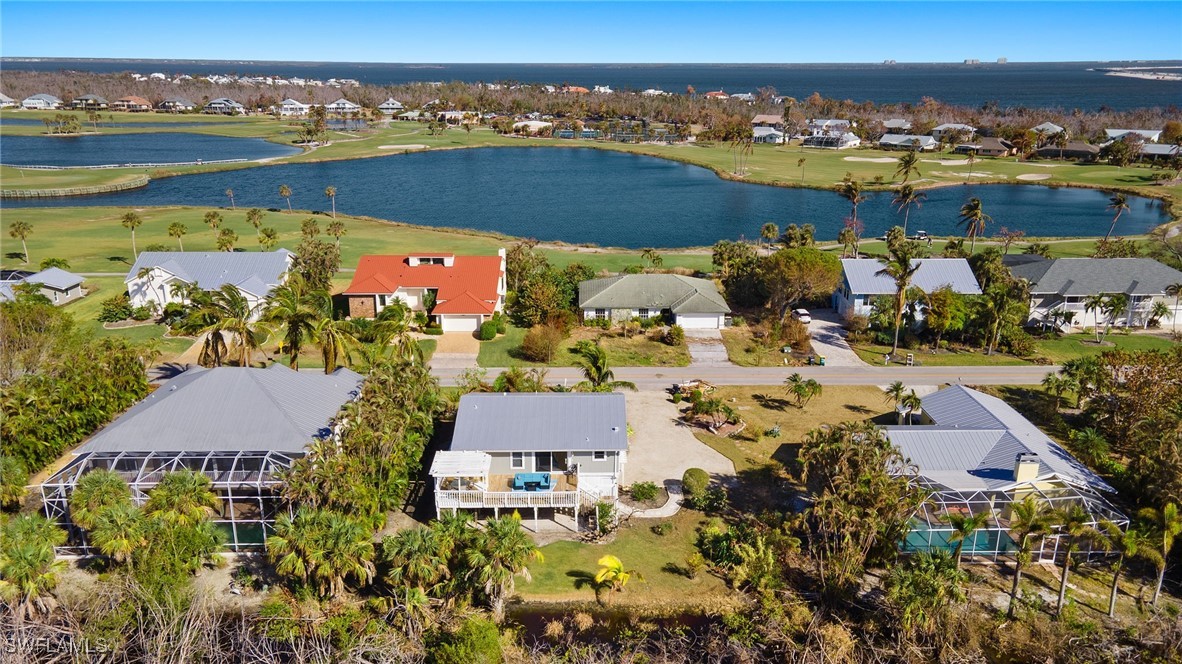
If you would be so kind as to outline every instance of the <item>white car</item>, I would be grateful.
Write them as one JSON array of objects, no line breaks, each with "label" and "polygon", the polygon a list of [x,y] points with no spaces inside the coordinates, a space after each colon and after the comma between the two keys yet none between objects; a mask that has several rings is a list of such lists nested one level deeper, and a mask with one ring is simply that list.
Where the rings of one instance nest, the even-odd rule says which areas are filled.
[{"label": "white car", "polygon": [[811,323],[811,316],[808,310],[804,309],[797,309],[792,311],[792,317],[802,323],[807,325],[807,324]]}]

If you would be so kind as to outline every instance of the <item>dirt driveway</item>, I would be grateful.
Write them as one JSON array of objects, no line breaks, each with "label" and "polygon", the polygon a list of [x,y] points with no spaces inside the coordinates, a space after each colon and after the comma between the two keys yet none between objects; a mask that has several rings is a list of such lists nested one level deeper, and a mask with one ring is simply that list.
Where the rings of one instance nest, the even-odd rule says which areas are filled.
[{"label": "dirt driveway", "polygon": [[624,474],[624,484],[649,481],[662,485],[668,480],[679,481],[686,470],[692,467],[703,468],[713,477],[735,475],[734,467],[730,460],[695,438],[690,427],[684,426],[677,417],[678,411],[666,393],[654,391],[626,392],[627,420],[633,431]]}]

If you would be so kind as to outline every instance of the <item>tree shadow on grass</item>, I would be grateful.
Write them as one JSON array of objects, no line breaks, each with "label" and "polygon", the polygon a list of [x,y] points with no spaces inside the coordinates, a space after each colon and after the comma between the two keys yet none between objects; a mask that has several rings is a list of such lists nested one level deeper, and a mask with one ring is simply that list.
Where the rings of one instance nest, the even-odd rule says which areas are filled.
[{"label": "tree shadow on grass", "polygon": [[127,265],[133,264],[124,256],[111,256],[107,258],[111,262],[119,262],[123,263]]},{"label": "tree shadow on grass", "polygon": [[860,415],[869,415],[875,412],[871,409],[861,405],[855,404],[844,404],[844,408],[847,410]]},{"label": "tree shadow on grass", "polygon": [[566,576],[572,579],[575,589],[580,590],[587,588],[594,590],[599,586],[595,579],[595,575],[584,570],[571,570],[566,573]]},{"label": "tree shadow on grass", "polygon": [[771,410],[784,411],[791,403],[786,399],[763,394],[755,394],[751,397],[762,407]]},{"label": "tree shadow on grass", "polygon": [[4,255],[8,259],[18,259],[23,260],[25,256],[22,252],[9,252]]}]

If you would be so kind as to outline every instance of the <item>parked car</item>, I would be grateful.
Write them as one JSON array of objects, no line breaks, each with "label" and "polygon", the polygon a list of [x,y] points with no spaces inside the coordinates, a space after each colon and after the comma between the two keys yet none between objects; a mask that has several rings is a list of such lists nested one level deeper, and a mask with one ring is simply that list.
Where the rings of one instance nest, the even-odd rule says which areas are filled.
[{"label": "parked car", "polygon": [[807,325],[807,324],[811,323],[811,316],[808,310],[801,308],[803,309],[797,309],[792,311],[792,317],[802,323]]}]

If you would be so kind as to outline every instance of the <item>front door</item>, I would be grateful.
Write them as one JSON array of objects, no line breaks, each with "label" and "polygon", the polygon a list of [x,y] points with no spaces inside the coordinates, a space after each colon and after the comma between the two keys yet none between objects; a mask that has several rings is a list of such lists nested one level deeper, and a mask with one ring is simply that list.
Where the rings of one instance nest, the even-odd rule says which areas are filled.
[{"label": "front door", "polygon": [[567,465],[566,452],[535,452],[535,472],[565,472]]}]

